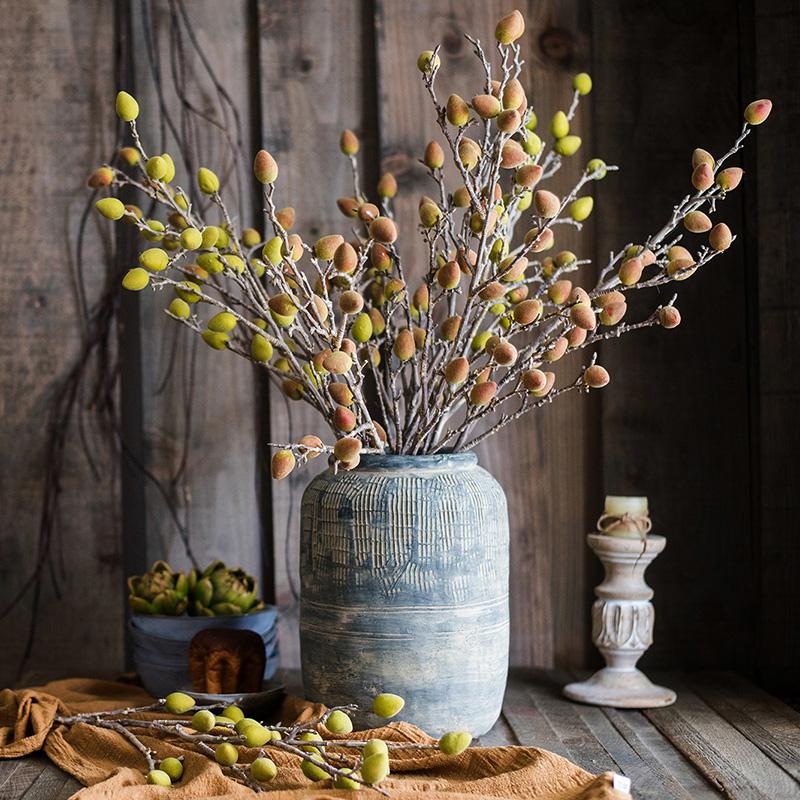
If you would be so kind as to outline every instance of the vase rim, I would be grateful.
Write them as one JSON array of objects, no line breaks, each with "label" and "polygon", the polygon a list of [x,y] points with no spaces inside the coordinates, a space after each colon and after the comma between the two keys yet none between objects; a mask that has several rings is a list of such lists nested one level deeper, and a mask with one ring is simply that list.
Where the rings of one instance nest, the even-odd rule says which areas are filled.
[{"label": "vase rim", "polygon": [[426,454],[417,455],[388,453],[362,454],[358,469],[362,468],[375,469],[454,469],[470,467],[477,464],[477,454],[471,451],[466,452]]}]

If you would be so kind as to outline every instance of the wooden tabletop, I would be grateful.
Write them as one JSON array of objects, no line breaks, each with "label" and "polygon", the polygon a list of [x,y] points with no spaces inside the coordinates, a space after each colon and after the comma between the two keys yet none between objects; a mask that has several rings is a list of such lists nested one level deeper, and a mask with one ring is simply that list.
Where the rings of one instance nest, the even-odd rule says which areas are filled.
[{"label": "wooden tabletop", "polygon": [[[577,676],[550,671],[513,671],[509,681],[502,716],[491,732],[480,739],[480,746],[516,744],[540,747],[558,753],[592,772],[613,771],[631,778],[633,797],[639,800],[703,800],[726,797],[736,800],[794,800],[800,798],[800,713],[744,680],[730,673],[704,673],[692,675],[658,675],[658,681],[678,691],[678,701],[671,707],[643,712],[591,707],[566,701],[560,694],[560,687]],[[64,800],[81,787],[79,783],[51,764],[43,755],[0,762],[0,797],[6,800]]]}]

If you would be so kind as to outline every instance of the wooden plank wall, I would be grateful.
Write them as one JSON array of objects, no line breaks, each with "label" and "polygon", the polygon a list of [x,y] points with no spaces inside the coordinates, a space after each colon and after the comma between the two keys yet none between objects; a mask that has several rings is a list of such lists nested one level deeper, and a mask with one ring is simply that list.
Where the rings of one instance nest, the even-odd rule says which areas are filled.
[{"label": "wooden plank wall", "polygon": [[[787,0],[714,0],[690,7],[681,2],[528,0],[526,50],[529,95],[542,120],[569,103],[571,75],[586,68],[596,81],[573,126],[585,140],[581,155],[564,170],[563,187],[594,154],[625,167],[596,186],[596,212],[580,236],[560,230],[558,245],[597,259],[656,228],[687,188],[692,147],[723,151],[738,130],[741,107],[752,96],[773,95],[777,109],[746,155],[747,187],[725,203],[722,216],[740,236],[730,253],[679,291],[684,324],[674,332],[648,331],[602,348],[614,382],[603,394],[565,399],[481,447],[479,457],[507,489],[512,531],[512,662],[528,666],[584,667],[597,662],[589,641],[588,611],[599,568],[583,544],[607,491],[649,494],[657,530],[671,540],[650,574],[660,620],[646,665],[738,668],[784,688],[799,662],[798,583],[796,429],[790,422],[798,387],[790,356],[797,351],[797,293],[790,282],[790,252],[796,240],[789,137],[798,113],[796,50],[800,11]],[[44,465],[43,414],[78,345],[77,312],[64,295],[65,252],[85,174],[112,143],[113,59],[125,68],[141,104],[145,134],[157,150],[171,147],[171,133],[160,124],[160,101],[181,126],[188,113],[176,97],[176,74],[194,108],[233,120],[206,67],[214,71],[239,111],[243,164],[238,213],[250,220],[255,208],[248,179],[250,154],[263,143],[281,163],[278,205],[296,205],[299,232],[310,239],[344,229],[333,200],[348,191],[350,173],[336,146],[341,127],[356,129],[362,142],[364,184],[371,188],[384,168],[398,176],[401,252],[413,275],[421,273],[414,235],[416,204],[428,181],[417,159],[436,130],[414,62],[419,51],[443,42],[440,90],[472,95],[479,73],[462,33],[470,31],[489,41],[495,20],[514,5],[506,0],[451,0],[435,4],[414,0],[234,0],[222,15],[213,0],[186,3],[198,47],[185,46],[186,65],[175,72],[169,55],[182,4],[169,0],[105,3],[49,0],[26,9],[0,32],[3,73],[25,78],[4,82],[4,108],[15,110],[3,123],[0,221],[36,233],[7,243],[7,261],[28,267],[2,273],[4,298],[23,297],[12,305],[10,333],[1,339],[3,392],[1,508],[13,508],[13,522],[1,531],[0,600],[21,585],[32,566]],[[218,557],[265,569],[266,588],[283,609],[282,648],[286,665],[298,663],[295,592],[300,495],[312,471],[299,471],[278,485],[264,480],[264,444],[321,430],[310,411],[270,390],[231,356],[190,346],[149,298],[122,307],[126,432],[149,473],[163,481],[200,561]],[[122,666],[122,573],[164,555],[187,567],[186,552],[160,490],[128,462],[124,482],[89,478],[76,434],[69,438],[62,527],[65,602],[43,594],[43,621],[29,666],[80,670],[90,649],[93,668],[110,671]],[[187,166],[191,173],[202,162],[226,173],[230,150],[210,126],[201,126]],[[23,636],[31,597],[18,613],[0,622],[0,637]],[[39,234],[42,197],[48,199],[59,236]],[[101,263],[104,250],[99,232],[83,254],[87,271]],[[91,615],[92,627],[59,624],[73,614]],[[70,160],[59,158],[66,124],[70,130]],[[3,659],[0,684],[14,671]],[[120,517],[127,510],[124,554]]]}]

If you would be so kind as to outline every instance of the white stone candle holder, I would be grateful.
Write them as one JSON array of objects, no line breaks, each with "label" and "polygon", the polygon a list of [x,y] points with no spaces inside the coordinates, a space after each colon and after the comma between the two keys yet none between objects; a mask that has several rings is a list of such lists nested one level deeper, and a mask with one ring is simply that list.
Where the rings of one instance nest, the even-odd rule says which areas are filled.
[{"label": "white stone candle holder", "polygon": [[594,589],[597,598],[592,609],[592,640],[603,655],[607,665],[586,681],[568,684],[563,691],[569,699],[590,704],[620,708],[650,708],[668,706],[676,701],[676,693],[670,689],[653,684],[636,666],[639,659],[652,643],[655,611],[651,601],[654,591],[645,583],[644,574],[647,567],[666,546],[666,537],[651,535],[644,540],[589,533],[587,542],[605,567],[605,579]]}]

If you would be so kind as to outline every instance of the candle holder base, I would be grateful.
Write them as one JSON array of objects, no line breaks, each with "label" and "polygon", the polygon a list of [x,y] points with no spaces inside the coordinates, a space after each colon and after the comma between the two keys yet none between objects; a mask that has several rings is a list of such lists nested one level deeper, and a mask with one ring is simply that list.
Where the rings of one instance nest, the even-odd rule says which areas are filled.
[{"label": "candle holder base", "polygon": [[607,667],[598,671],[586,681],[571,683],[564,687],[563,692],[566,697],[575,701],[594,705],[618,708],[638,709],[664,707],[676,702],[676,694],[673,690],[653,684],[639,669],[626,670],[612,669]]}]

